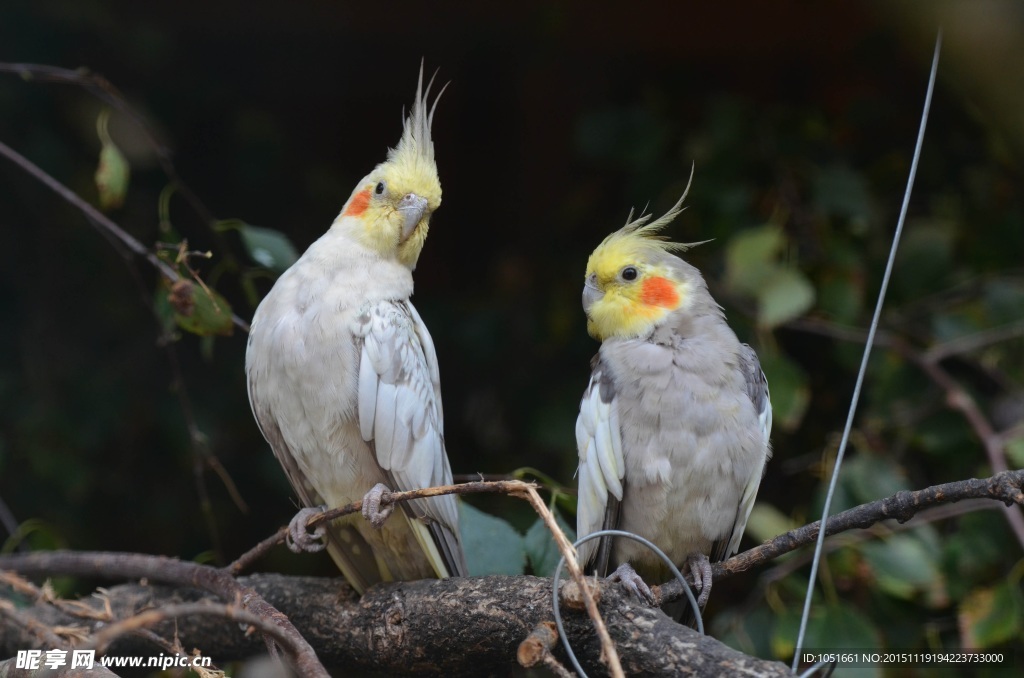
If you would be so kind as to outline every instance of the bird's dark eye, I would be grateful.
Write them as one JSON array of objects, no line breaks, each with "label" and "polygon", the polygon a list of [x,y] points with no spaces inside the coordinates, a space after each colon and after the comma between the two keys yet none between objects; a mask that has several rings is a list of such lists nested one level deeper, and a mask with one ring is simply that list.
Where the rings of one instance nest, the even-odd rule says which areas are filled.
[{"label": "bird's dark eye", "polygon": [[383,181],[378,182],[375,188],[375,193],[378,195],[382,195],[384,192],[386,187]]},{"label": "bird's dark eye", "polygon": [[634,266],[629,266],[624,268],[621,272],[621,276],[623,280],[628,281],[633,281],[637,279],[638,275],[638,271]]}]

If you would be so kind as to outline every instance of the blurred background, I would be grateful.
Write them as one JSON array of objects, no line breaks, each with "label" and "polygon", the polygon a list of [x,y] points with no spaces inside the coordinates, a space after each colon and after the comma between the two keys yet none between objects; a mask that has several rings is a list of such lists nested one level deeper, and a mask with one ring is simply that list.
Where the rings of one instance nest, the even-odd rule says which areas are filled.
[{"label": "blurred background", "polygon": [[[696,165],[687,210],[667,231],[677,241],[714,240],[686,254],[704,273],[734,328],[762,357],[775,405],[774,450],[745,547],[816,518],[847,410],[868,323],[900,207],[922,106],[936,27],[945,27],[945,44],[918,177],[883,322],[834,507],[837,511],[905,489],[992,474],[994,466],[1024,467],[1024,5],[1012,2],[855,3],[670,3],[518,2],[512,11],[492,3],[130,2],[7,0],[0,10],[0,61],[86,69],[107,79],[149,129],[80,86],[0,71],[0,138],[93,204],[102,201],[94,177],[104,143],[107,172],[131,168],[126,194],[107,199],[107,214],[134,237],[174,260],[178,242],[213,255],[187,261],[246,321],[289,255],[283,237],[301,252],[329,226],[356,183],[398,140],[421,60],[448,85],[435,117],[434,135],[444,197],[416,272],[416,304],[435,338],[441,368],[448,452],[455,474],[518,475],[574,487],[574,420],[597,344],[587,336],[579,298],[587,255],[635,207],[661,214],[677,199]],[[295,509],[293,493],[251,418],[243,375],[245,333],[214,325],[177,326],[154,271],[94,230],[86,219],[10,161],[0,158],[0,490],[4,547],[123,550],[226,563],[289,520]],[[1024,522],[1015,532],[1000,504],[957,504],[906,526],[884,526],[840,538],[824,565],[808,647],[1020,648],[1024,626]],[[709,610],[713,634],[765,659],[791,655],[807,578],[809,550],[719,584]],[[259,564],[270,571],[334,573],[327,556],[294,556],[282,548]],[[524,534],[535,516],[512,499],[493,497],[471,501]],[[991,431],[972,426],[946,403],[951,389],[968,392]],[[160,151],[165,148],[185,189],[173,191]],[[572,525],[572,494],[556,490],[555,502]]]}]

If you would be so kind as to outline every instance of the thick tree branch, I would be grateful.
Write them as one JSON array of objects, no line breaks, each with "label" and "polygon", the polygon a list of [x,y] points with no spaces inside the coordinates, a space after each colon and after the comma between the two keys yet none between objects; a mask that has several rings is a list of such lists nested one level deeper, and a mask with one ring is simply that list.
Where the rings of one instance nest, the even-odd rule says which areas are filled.
[{"label": "thick tree branch", "polygon": [[222,600],[239,604],[251,613],[278,626],[283,635],[276,638],[288,652],[297,670],[304,676],[327,676],[311,646],[295,628],[288,618],[269,604],[254,590],[241,584],[225,571],[211,567],[164,557],[119,553],[54,551],[0,557],[0,569],[9,569],[23,574],[48,576],[67,575],[102,578],[153,580],[185,587],[196,587],[219,596]]},{"label": "thick tree branch", "polygon": [[[52,640],[53,628],[79,625],[94,630],[137,615],[138,610],[154,608],[155,634],[182,634],[182,645],[198,647],[219,662],[260,653],[259,640],[239,634],[237,624],[217,619],[190,617],[188,624],[170,624],[166,607],[203,598],[196,586],[231,603],[241,599],[247,611],[284,628],[299,629],[326,664],[387,672],[413,670],[442,676],[509,671],[524,638],[550,617],[550,580],[533,577],[483,577],[396,583],[374,587],[359,600],[341,579],[312,579],[262,575],[236,580],[223,570],[157,557],[102,553],[50,552],[0,557],[0,567],[24,574],[129,578],[168,582],[183,588],[173,590],[142,585],[117,587],[101,599],[59,605],[12,577],[0,581],[36,601],[35,606],[10,615],[11,607],[0,603],[0,649],[35,647]],[[744,656],[669,620],[660,612],[624,595],[618,586],[601,585],[600,610],[627,675],[670,675],[688,666],[702,676],[747,671],[752,675],[784,675],[785,666]],[[897,494],[832,516],[827,523],[828,536],[894,519],[902,523],[927,508],[967,499],[990,499],[1009,504],[1024,505],[1024,469]],[[740,572],[814,541],[821,524],[815,521],[713,567],[717,578]],[[567,633],[587,669],[603,672],[601,644],[584,614],[568,612]],[[432,494],[484,491],[482,482],[395,494],[392,500]],[[664,601],[683,595],[675,583],[659,587]],[[128,653],[125,644],[142,642],[122,637],[113,644],[111,652]],[[552,662],[562,659],[561,650],[554,651]]]},{"label": "thick tree branch", "polygon": [[[240,579],[240,585],[252,589],[284,613],[316,648],[321,659],[339,675],[371,671],[376,675],[504,675],[515,669],[518,646],[538,624],[550,618],[550,578],[495,576],[397,583],[374,586],[357,602],[342,579],[254,575]],[[746,675],[753,676],[786,676],[784,664],[749,657],[670,620],[658,609],[648,608],[612,585],[602,587],[600,608],[627,674],[631,676],[678,675],[685,671],[694,676]],[[198,648],[219,664],[265,652],[258,639],[239,632],[237,623],[209,616],[164,621],[149,628],[164,637],[178,636],[182,648]],[[197,602],[206,597],[201,591],[142,585],[122,585],[109,589],[105,599],[118,619],[129,617],[141,609],[157,609]],[[605,675],[606,668],[599,660],[601,646],[586,613],[566,611],[566,630],[585,668],[594,675]],[[41,600],[26,611],[47,626],[87,626],[91,632],[104,624],[75,617]],[[123,636],[110,646],[111,655],[153,654],[153,647],[142,638]],[[10,626],[0,625],[0,653],[29,647]],[[103,601],[83,599],[85,604],[102,607]],[[553,653],[564,661],[559,647]]]}]

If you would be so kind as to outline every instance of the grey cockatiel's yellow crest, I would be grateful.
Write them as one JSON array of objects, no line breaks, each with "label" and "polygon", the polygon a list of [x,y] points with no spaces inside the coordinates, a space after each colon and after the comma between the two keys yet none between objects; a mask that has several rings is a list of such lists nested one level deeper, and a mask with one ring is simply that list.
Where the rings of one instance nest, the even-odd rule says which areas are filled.
[{"label": "grey cockatiel's yellow crest", "polygon": [[639,337],[649,332],[670,313],[687,309],[694,300],[692,295],[693,275],[688,266],[672,253],[684,251],[702,243],[675,243],[667,241],[659,232],[682,212],[682,206],[689,189],[689,182],[683,195],[665,215],[653,221],[651,215],[642,215],[633,221],[631,211],[625,226],[606,237],[590,256],[585,276],[583,301],[588,320],[588,332],[596,339]]},{"label": "grey cockatiel's yellow crest", "polygon": [[[431,336],[410,300],[413,289],[412,273],[425,240],[430,217],[442,200],[430,131],[433,109],[427,109],[421,69],[416,97],[398,144],[374,170],[359,182],[329,230],[279,279],[255,312],[245,361],[249,395],[255,417],[302,503],[307,507],[344,505],[361,498],[379,483],[398,491],[452,483],[452,476],[445,450],[438,364]],[[375,582],[466,575],[466,565],[459,537],[457,505],[453,497],[439,497],[404,503],[379,529],[358,515],[333,521],[326,532],[327,548],[352,586],[360,593]]]},{"label": "grey cockatiel's yellow crest", "polygon": [[[664,217],[653,221],[645,215],[606,238],[590,257],[584,282],[583,303],[591,335],[603,342],[594,362],[591,378],[582,400],[576,430],[579,459],[578,537],[611,527],[630,531],[654,541],[678,564],[701,555],[717,561],[737,551],[770,451],[771,408],[766,383],[755,352],[736,338],[698,270],[674,254],[689,247],[666,242],[656,234],[681,212],[682,198]],[[631,564],[643,578],[660,584],[669,574],[656,556],[632,541],[602,539],[582,545],[579,558],[602,576],[621,563]]]}]

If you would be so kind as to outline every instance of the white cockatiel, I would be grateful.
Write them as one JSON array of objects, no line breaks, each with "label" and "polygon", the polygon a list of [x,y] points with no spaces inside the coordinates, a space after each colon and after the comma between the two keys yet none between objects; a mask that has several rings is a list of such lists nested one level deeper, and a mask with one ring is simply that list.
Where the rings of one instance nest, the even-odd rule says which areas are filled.
[{"label": "white cockatiel", "polygon": [[[602,342],[581,406],[576,428],[579,459],[578,537],[604,529],[627,530],[655,542],[680,568],[686,561],[701,590],[700,605],[704,605],[710,592],[710,561],[722,560],[737,551],[770,453],[771,408],[767,385],[754,350],[738,341],[698,270],[672,253],[688,246],[667,242],[656,234],[681,211],[682,198],[665,216],[648,224],[651,216],[642,216],[606,238],[589,258],[582,298],[590,334]],[[643,581],[662,582],[672,577],[657,555],[633,540],[604,538],[582,544],[579,560],[602,576],[619,566],[613,575],[629,588],[650,598],[650,592]]]},{"label": "white cockatiel", "polygon": [[[246,364],[249,398],[256,420],[305,507],[341,506],[364,497],[364,515],[334,520],[326,530],[327,548],[351,585],[360,593],[376,582],[466,575],[466,566],[459,536],[457,505],[453,495],[406,502],[389,521],[390,504],[379,510],[382,492],[451,484],[452,477],[444,445],[438,363],[431,337],[411,301],[414,269],[426,238],[430,216],[442,201],[430,130],[434,109],[427,110],[421,70],[416,98],[400,141],[383,162],[358,183],[333,225],[283,274],[256,310],[249,337]],[[292,522],[291,541],[308,550],[318,550],[303,526],[310,512],[305,510]]]}]

